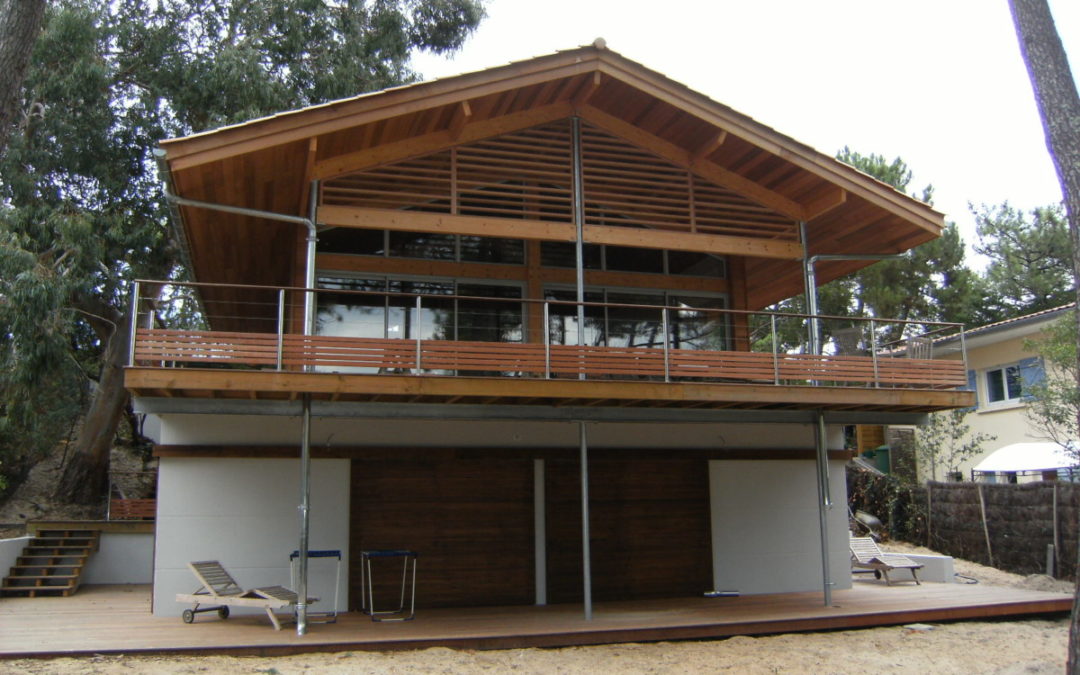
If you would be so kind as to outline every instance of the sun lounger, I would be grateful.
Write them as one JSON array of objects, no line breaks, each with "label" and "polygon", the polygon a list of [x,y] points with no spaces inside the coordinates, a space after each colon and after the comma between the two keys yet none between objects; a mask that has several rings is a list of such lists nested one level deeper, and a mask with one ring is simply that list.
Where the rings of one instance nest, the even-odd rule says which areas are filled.
[{"label": "sun lounger", "polygon": [[902,554],[882,552],[875,541],[868,537],[850,537],[850,549],[853,568],[870,569],[874,571],[876,577],[880,578],[884,575],[887,585],[891,585],[888,572],[897,569],[909,569],[916,584],[921,584],[917,577],[917,570],[924,566],[915,562]]},{"label": "sun lounger", "polygon": [[[281,623],[274,610],[286,607],[295,607],[299,598],[294,591],[280,586],[267,587],[244,590],[231,576],[218,561],[189,562],[188,566],[202,585],[192,594],[176,594],[176,602],[191,603],[195,606],[184,611],[182,615],[184,623],[192,623],[196,613],[216,612],[221,619],[229,618],[229,607],[251,607],[265,609],[267,615],[276,630],[281,630]],[[316,602],[318,598],[308,598],[308,604]],[[199,605],[211,605],[203,607]]]}]

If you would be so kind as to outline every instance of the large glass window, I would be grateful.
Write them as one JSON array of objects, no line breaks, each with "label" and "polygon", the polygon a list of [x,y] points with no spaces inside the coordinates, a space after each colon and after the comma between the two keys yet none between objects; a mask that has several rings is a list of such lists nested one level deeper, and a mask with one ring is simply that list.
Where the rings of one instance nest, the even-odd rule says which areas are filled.
[{"label": "large glass window", "polygon": [[331,253],[470,262],[511,264],[520,265],[524,263],[524,240],[448,234],[361,229],[338,227],[319,232],[318,252]]},{"label": "large glass window", "polygon": [[[523,336],[521,290],[519,286],[432,280],[320,278],[319,285],[324,289],[347,291],[365,291],[371,294],[319,292],[316,330],[319,335],[437,340],[465,340],[503,342],[522,342]],[[421,295],[421,312],[417,318],[415,295]],[[453,295],[471,296],[477,299],[448,297]]]},{"label": "large glass window", "polygon": [[[590,289],[585,294],[586,303],[604,303],[604,306],[585,306],[584,344],[595,346],[662,348],[664,343],[662,306],[675,307],[668,314],[668,343],[672,349],[695,349],[722,350],[730,348],[727,315],[707,310],[725,308],[723,296],[687,295],[649,291]],[[549,338],[553,344],[573,345],[578,343],[577,306],[570,304],[552,304],[549,308]],[[576,299],[576,291],[568,289],[546,289],[546,299],[573,303]]]},{"label": "large glass window", "polygon": [[[584,244],[583,249],[583,265],[585,269],[601,269],[613,271],[644,273],[665,273],[673,275],[726,278],[726,264],[723,258],[704,253],[592,244]],[[574,242],[559,242],[543,241],[541,245],[541,264],[546,267],[572,268],[576,266],[575,247]]]}]

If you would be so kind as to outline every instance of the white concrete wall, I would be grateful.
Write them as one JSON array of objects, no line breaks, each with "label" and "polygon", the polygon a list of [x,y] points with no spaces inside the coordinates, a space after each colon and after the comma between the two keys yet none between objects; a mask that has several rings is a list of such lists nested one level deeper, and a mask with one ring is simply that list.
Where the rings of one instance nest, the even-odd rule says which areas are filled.
[{"label": "white concrete wall", "polygon": [[[193,593],[199,585],[187,566],[190,561],[219,560],[241,586],[248,588],[273,585],[291,586],[289,554],[298,548],[299,528],[299,463],[298,459],[190,458],[161,458],[159,471],[157,533],[154,566],[154,614],[176,616],[189,606],[175,602],[176,593]],[[347,588],[350,462],[343,459],[318,459],[311,463],[311,524],[309,546],[311,550],[337,549],[342,551],[342,578],[336,607],[347,609]],[[320,559],[310,563],[309,593],[323,599],[310,608],[315,612],[333,610],[334,565]]]},{"label": "white concrete wall", "polygon": [[91,555],[83,571],[82,584],[151,584],[153,579],[154,534],[148,533],[120,533],[102,532],[98,551]]},{"label": "white concrete wall", "polygon": [[17,558],[21,553],[32,537],[27,536],[9,539],[0,539],[0,578],[8,576],[11,568],[15,563]]},{"label": "white concrete wall", "polygon": [[[816,463],[811,460],[735,461],[714,460],[709,463],[710,477],[714,589],[722,591],[736,591],[745,595],[753,594],[819,591],[823,588],[816,474]],[[833,506],[828,516],[830,573],[834,589],[851,588],[844,461],[830,461],[830,489]]]}]

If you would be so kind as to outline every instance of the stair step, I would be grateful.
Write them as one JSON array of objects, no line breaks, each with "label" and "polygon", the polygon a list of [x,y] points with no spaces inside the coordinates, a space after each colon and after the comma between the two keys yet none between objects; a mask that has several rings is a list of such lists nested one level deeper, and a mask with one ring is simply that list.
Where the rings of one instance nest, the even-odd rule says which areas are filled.
[{"label": "stair step", "polygon": [[89,551],[91,547],[83,544],[41,544],[31,543],[24,547],[24,550],[42,551],[57,550],[70,550]]},{"label": "stair step", "polygon": [[78,588],[77,584],[72,586],[56,587],[0,587],[0,596],[9,597],[66,597],[71,595]]},{"label": "stair step", "polygon": [[4,584],[14,581],[27,580],[69,580],[78,579],[80,575],[74,574],[59,574],[55,575],[12,575],[4,579]]},{"label": "stair step", "polygon": [[[46,577],[44,578],[30,578],[26,579],[14,578],[10,578],[5,581],[0,588],[7,589],[51,588],[64,588],[72,586],[76,583],[70,578],[60,578]],[[56,582],[54,583],[45,583],[46,580]],[[19,583],[24,581],[27,583]]]},{"label": "stair step", "polygon": [[28,544],[32,546],[81,546],[90,547],[94,545],[96,538],[88,537],[39,537],[32,538]]}]

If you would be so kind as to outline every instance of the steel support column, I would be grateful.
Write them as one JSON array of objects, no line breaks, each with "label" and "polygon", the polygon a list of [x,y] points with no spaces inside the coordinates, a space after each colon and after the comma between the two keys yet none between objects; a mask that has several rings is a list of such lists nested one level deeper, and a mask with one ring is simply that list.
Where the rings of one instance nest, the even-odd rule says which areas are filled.
[{"label": "steel support column", "polygon": [[589,500],[588,469],[588,450],[586,426],[584,421],[579,423],[582,509],[582,536],[584,615],[585,620],[591,620],[593,615],[592,600],[591,567],[590,523]]},{"label": "steel support column", "polygon": [[[573,207],[575,230],[575,257],[578,335],[578,347],[584,346],[585,315],[584,306],[585,299],[583,251],[583,230],[585,217],[581,141],[581,119],[575,116],[572,120],[572,171],[573,193]],[[579,379],[585,379],[585,374],[583,369],[579,374]]]},{"label": "steel support column", "polygon": [[[301,447],[301,499],[299,508],[300,524],[298,558],[298,574],[297,635],[304,635],[307,631],[308,563],[310,519],[310,489],[311,399],[310,394],[304,394]],[[318,181],[312,181],[310,190],[309,221],[306,244],[305,275],[304,336],[314,335],[315,319],[315,272],[317,231],[315,225],[318,201]]]},{"label": "steel support column", "polygon": [[300,465],[300,504],[298,508],[300,520],[297,579],[297,604],[296,608],[297,620],[296,634],[301,636],[307,633],[308,566],[310,487],[311,394],[302,394],[302,417]]},{"label": "steel support column", "polygon": [[816,413],[815,436],[817,487],[823,582],[824,606],[832,606],[832,584],[830,571],[829,556],[828,512],[832,509],[828,463],[826,428],[824,414],[821,410]]}]

